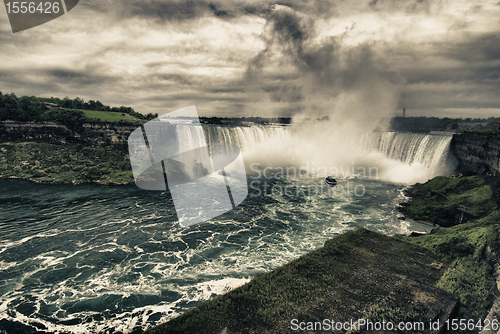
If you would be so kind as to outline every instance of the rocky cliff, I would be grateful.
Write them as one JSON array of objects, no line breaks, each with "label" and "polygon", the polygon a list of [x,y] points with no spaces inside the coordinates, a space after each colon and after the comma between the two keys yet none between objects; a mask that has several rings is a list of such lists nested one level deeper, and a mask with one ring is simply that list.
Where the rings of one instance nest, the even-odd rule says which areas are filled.
[{"label": "rocky cliff", "polygon": [[79,133],[69,130],[66,126],[50,122],[36,123],[29,122],[25,123],[21,122],[6,121],[0,123],[0,142],[44,142],[56,144],[62,144],[68,142],[75,142],[90,145],[98,145],[104,143],[114,143],[126,141],[129,135],[137,126],[110,124],[83,124],[83,131]]},{"label": "rocky cliff", "polygon": [[467,174],[478,174],[496,176],[500,176],[500,136],[493,133],[474,133],[454,134],[451,144],[451,149],[453,153],[457,158],[459,162],[458,171]]}]

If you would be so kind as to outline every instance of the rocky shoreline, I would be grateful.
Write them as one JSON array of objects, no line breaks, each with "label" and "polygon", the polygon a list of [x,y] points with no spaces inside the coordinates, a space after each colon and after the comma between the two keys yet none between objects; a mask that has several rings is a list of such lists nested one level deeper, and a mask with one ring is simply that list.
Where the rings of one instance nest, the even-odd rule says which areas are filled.
[{"label": "rocky shoreline", "polygon": [[[436,288],[460,299],[460,307],[453,307],[447,316],[451,316],[456,311],[459,318],[500,319],[500,298],[495,298],[500,288],[498,256],[500,252],[499,242],[500,200],[500,171],[495,163],[499,161],[499,151],[495,149],[496,137],[466,134],[453,139],[451,148],[459,162],[457,175],[438,177],[423,184],[417,184],[407,190],[407,195],[413,198],[409,202],[401,204],[401,210],[406,216],[415,220],[437,225],[429,235],[384,237],[417,246],[415,252],[428,251],[436,256],[446,269],[433,282],[429,282],[420,289]],[[40,184],[96,184],[112,186],[129,185],[134,183],[126,144],[122,139],[115,141],[102,132],[92,138],[92,146],[70,141],[51,142],[41,141],[0,143],[0,179],[21,179]],[[373,313],[373,307],[378,307],[381,312],[390,312],[398,300],[403,301],[414,292],[415,285],[404,283],[401,291],[393,293],[393,299],[375,298],[358,307],[361,316],[375,316],[387,313]],[[273,281],[280,269],[256,278],[263,290],[270,293],[269,286],[279,287],[281,283]],[[149,331],[153,333],[163,333],[168,328],[168,333],[191,333],[190,330],[176,330],[181,320],[171,322]],[[252,332],[251,326],[239,331],[228,317],[221,320],[216,331],[228,326],[235,333]],[[179,318],[185,320],[194,315],[206,320],[209,314],[203,306]],[[343,254],[348,249],[355,250],[358,244],[346,244],[332,253],[333,259]],[[333,296],[356,288],[347,281],[341,282],[342,289],[330,291]],[[303,273],[298,271],[296,276],[290,276],[289,285],[293,286],[301,282]],[[234,302],[233,306],[237,308],[244,307],[250,295],[245,293],[241,297],[243,302]],[[292,268],[298,262],[308,265],[310,257],[302,258],[282,268]],[[371,289],[379,289],[385,280],[373,279]],[[388,270],[387,277],[399,277],[400,273]],[[378,240],[379,236],[371,231],[368,239]],[[393,260],[404,264],[409,255]],[[398,315],[401,319],[414,311],[409,310]],[[385,252],[372,250],[373,256],[379,256]],[[230,292],[227,297],[213,300],[232,300]],[[328,269],[323,272],[314,272],[324,278]],[[317,288],[313,286],[304,287],[304,291]],[[357,261],[357,257],[349,257],[351,262]],[[271,324],[279,319],[270,317]],[[268,298],[264,294],[253,298]],[[286,331],[275,330],[276,333],[288,332],[289,326]],[[341,241],[335,239],[330,240],[334,244]],[[319,305],[311,300],[308,305]],[[346,266],[346,276],[350,269]],[[315,312],[311,317],[319,317]],[[377,258],[378,264],[383,258]]]},{"label": "rocky shoreline", "polygon": [[52,180],[54,181],[43,181],[32,178],[19,177],[13,176],[4,176],[0,175],[0,179],[13,179],[27,181],[37,184],[57,185],[62,184],[71,184],[75,185],[84,184],[96,184],[110,186],[116,186],[131,185],[136,183],[134,181],[124,182],[112,182],[114,181],[105,182],[100,180],[90,181],[77,181],[75,180],[70,182],[60,181]]}]

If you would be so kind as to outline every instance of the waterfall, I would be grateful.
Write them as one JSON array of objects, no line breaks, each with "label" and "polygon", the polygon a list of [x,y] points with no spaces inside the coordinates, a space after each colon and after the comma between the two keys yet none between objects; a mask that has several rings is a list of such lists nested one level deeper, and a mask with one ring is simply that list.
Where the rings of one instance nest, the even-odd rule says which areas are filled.
[{"label": "waterfall", "polygon": [[[269,140],[285,140],[289,138],[290,134],[287,128],[279,126],[263,126],[241,127],[228,127],[208,125],[203,125],[203,131],[204,129],[206,139],[208,143],[225,143],[237,145],[243,152]],[[219,153],[226,153],[224,152],[216,152]]]},{"label": "waterfall", "polygon": [[[376,168],[379,172],[379,178],[387,181],[406,183],[424,182],[435,176],[453,173],[456,164],[456,160],[449,149],[452,136],[388,132],[380,132],[366,133],[359,139],[329,128],[327,133],[312,129],[308,132],[301,128],[282,126],[268,126],[230,127],[205,124],[201,126],[176,125],[178,143],[180,151],[185,147],[199,147],[205,142],[212,157],[219,155],[230,154],[235,145],[241,149],[247,169],[253,164],[261,168],[269,167],[273,168],[286,167],[305,168],[313,173],[321,168],[328,170],[357,167]],[[220,143],[223,145],[211,145]],[[203,159],[196,157],[198,161]]]},{"label": "waterfall", "polygon": [[188,125],[182,124],[176,124],[176,137],[178,141],[178,145],[179,147],[178,151],[183,152],[191,150],[195,148],[202,147],[205,145],[205,141],[204,132],[201,126]]},{"label": "waterfall", "polygon": [[417,164],[421,164],[431,169],[447,168],[447,165],[452,164],[453,157],[450,152],[449,147],[452,136],[422,134],[387,132],[374,132],[365,135],[362,139],[362,146],[369,151],[374,150],[381,152],[387,157],[391,159],[398,160],[408,165]]}]

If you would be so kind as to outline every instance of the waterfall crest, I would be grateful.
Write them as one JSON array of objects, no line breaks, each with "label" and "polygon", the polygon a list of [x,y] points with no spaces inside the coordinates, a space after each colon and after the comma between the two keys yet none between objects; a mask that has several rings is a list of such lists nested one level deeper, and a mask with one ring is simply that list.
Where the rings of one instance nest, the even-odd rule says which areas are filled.
[{"label": "waterfall crest", "polygon": [[363,140],[363,148],[370,150],[375,150],[381,152],[388,158],[400,161],[408,165],[417,164],[421,164],[429,168],[434,169],[446,168],[452,158],[449,148],[452,136],[421,134],[389,132],[373,132],[364,136]]},{"label": "waterfall crest", "polygon": [[[193,142],[199,143],[204,140],[207,144],[224,143],[236,145],[242,150],[247,167],[257,163],[261,168],[270,167],[274,168],[283,167],[305,168],[320,177],[318,170],[345,169],[351,168],[351,174],[355,174],[354,167],[378,168],[380,178],[387,181],[406,183],[424,182],[435,176],[453,173],[456,166],[456,160],[449,149],[452,136],[389,132],[369,132],[358,138],[349,138],[333,131],[327,135],[317,136],[300,128],[277,126],[232,127],[211,125],[204,125],[195,128],[183,125],[177,125],[179,144],[181,150],[184,145],[191,146]],[[217,145],[218,152],[210,152],[211,156],[231,153],[231,145]]]}]

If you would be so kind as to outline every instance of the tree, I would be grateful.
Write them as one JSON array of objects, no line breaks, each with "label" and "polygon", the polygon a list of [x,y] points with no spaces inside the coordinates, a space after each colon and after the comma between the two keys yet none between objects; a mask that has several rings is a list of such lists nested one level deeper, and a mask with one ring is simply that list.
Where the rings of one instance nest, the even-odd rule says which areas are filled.
[{"label": "tree", "polygon": [[45,109],[35,96],[31,96],[33,97],[23,96],[20,98],[18,98],[18,108],[16,116],[14,116],[16,120],[27,122],[28,121],[32,121],[37,122],[42,120]]},{"label": "tree", "polygon": [[96,110],[96,102],[94,100],[90,100],[88,101],[89,109],[90,110]]},{"label": "tree", "polygon": [[62,101],[62,103],[60,105],[61,107],[66,108],[73,108],[73,100],[71,100],[67,97],[65,97]]},{"label": "tree", "polygon": [[1,120],[16,120],[17,112],[19,107],[18,104],[17,98],[15,94],[11,93],[11,94],[2,95],[1,97],[0,108],[0,114]]},{"label": "tree", "polygon": [[82,109],[84,104],[84,101],[80,98],[78,97],[73,100],[73,108],[78,109]]},{"label": "tree", "polygon": [[83,112],[79,110],[57,109],[51,109],[49,113],[50,120],[54,121],[57,123],[64,125],[69,129],[76,132],[79,132],[83,130],[83,124],[85,121],[85,117]]},{"label": "tree", "polygon": [[99,101],[95,101],[95,107],[96,109],[94,110],[102,110],[104,109],[104,105]]}]

